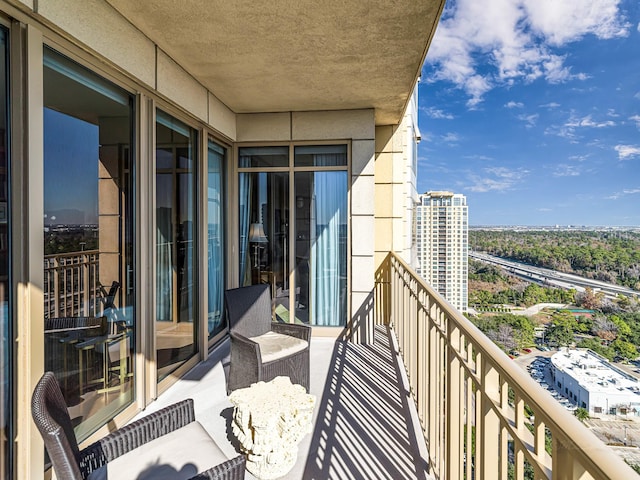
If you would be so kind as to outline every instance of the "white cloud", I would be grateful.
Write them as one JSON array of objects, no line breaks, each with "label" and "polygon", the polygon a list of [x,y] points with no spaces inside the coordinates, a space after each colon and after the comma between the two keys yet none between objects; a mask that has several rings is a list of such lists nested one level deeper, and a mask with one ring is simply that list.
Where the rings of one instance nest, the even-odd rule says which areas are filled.
[{"label": "white cloud", "polygon": [[589,155],[573,155],[568,157],[568,159],[572,161],[582,162],[586,161],[589,157]]},{"label": "white cloud", "polygon": [[618,152],[619,160],[624,160],[635,157],[640,156],[640,146],[624,145],[617,145],[613,148]]},{"label": "white cloud", "polygon": [[577,118],[573,116],[566,122],[565,126],[570,128],[583,127],[599,128],[610,127],[617,125],[614,121],[610,120],[605,121],[597,122],[592,119],[591,115],[588,115],[582,118]]},{"label": "white cloud", "polygon": [[561,106],[560,104],[555,102],[551,102],[551,103],[540,105],[540,107],[545,108],[554,109],[552,108],[557,108]]},{"label": "white cloud", "polygon": [[629,120],[634,121],[639,130],[640,128],[640,115],[636,115],[629,117]]},{"label": "white cloud", "polygon": [[553,176],[558,177],[562,177],[579,176],[581,173],[579,169],[575,166],[566,164],[560,164],[555,167],[554,173],[553,171]]},{"label": "white cloud", "polygon": [[634,189],[625,189],[619,192],[616,192],[606,197],[608,199],[612,200],[616,200],[624,196],[628,195],[639,194],[640,192],[640,188],[636,188]]},{"label": "white cloud", "polygon": [[510,101],[504,105],[507,108],[520,108],[524,107],[524,104],[520,102]]},{"label": "white cloud", "polygon": [[430,107],[424,108],[421,107],[421,111],[422,109],[430,118],[439,119],[446,119],[450,120],[455,118],[452,114],[444,112],[443,110],[438,109],[434,107]]},{"label": "white cloud", "polygon": [[526,123],[526,128],[532,128],[536,123],[540,115],[536,114],[526,115],[522,114],[524,115],[518,115],[517,118],[522,121]]},{"label": "white cloud", "polygon": [[460,139],[458,134],[450,132],[441,137],[442,141],[446,143],[457,143]]},{"label": "white cloud", "polygon": [[511,190],[525,178],[529,172],[524,169],[509,169],[505,167],[492,167],[483,169],[484,175],[482,176],[474,174],[468,175],[468,181],[471,182],[465,189],[473,192],[483,193],[491,191],[498,192]]},{"label": "white cloud", "polygon": [[499,85],[512,85],[518,81],[527,83],[542,78],[551,83],[565,82],[572,79],[583,80],[588,77],[581,73],[572,73],[571,68],[566,65],[566,56],[554,53],[554,49],[578,40],[587,35],[593,35],[601,39],[628,36],[630,25],[619,10],[620,0],[459,0],[445,9],[426,60],[436,68],[431,81],[446,80],[464,90],[470,98],[466,105],[475,109],[488,91]]}]

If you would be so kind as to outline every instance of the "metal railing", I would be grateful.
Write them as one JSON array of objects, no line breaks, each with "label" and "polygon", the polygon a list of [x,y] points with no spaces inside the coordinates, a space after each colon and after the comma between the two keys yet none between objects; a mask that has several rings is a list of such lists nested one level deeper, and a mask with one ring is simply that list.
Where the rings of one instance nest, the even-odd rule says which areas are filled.
[{"label": "metal railing", "polygon": [[100,294],[98,270],[99,250],[88,250],[63,254],[45,255],[44,260],[44,310],[45,318],[66,317],[93,316],[99,309]]},{"label": "metal railing", "polygon": [[389,324],[396,335],[429,452],[429,473],[439,479],[555,479],[635,479],[635,472],[518,366],[474,325],[450,305],[395,254],[390,253],[376,272],[376,323]]}]

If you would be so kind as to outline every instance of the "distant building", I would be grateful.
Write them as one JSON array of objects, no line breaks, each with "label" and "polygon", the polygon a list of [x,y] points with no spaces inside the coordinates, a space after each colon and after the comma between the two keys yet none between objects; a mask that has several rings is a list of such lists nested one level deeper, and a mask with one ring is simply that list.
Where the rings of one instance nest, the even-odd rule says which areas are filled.
[{"label": "distant building", "polygon": [[468,308],[468,209],[465,195],[443,191],[431,191],[419,196],[419,201],[416,211],[416,232],[418,264],[417,272],[441,294],[450,303],[461,312],[467,312]]},{"label": "distant building", "polygon": [[551,370],[555,389],[570,400],[577,406],[587,409],[590,415],[607,414],[617,414],[628,415],[640,413],[640,382],[635,378],[611,364],[604,358],[589,350],[563,350],[551,356]]}]

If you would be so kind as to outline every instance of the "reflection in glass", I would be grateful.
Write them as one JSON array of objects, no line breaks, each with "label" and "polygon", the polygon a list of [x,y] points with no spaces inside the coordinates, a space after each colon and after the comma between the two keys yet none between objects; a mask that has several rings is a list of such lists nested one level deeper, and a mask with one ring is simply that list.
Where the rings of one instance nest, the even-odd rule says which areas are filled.
[{"label": "reflection in glass", "polygon": [[132,184],[131,158],[133,98],[126,92],[46,47],[44,53],[44,290],[45,370],[53,371],[62,387],[76,431],[76,436],[81,440],[111,419],[133,400],[134,309]]},{"label": "reflection in glass", "polygon": [[8,180],[9,176],[8,138],[7,77],[7,41],[8,33],[4,28],[0,28],[0,195],[0,423],[0,477],[9,479],[9,472],[8,465],[11,458],[10,452],[11,440],[11,382],[11,357],[12,345],[10,292],[9,247],[9,230],[10,222],[9,213],[10,209]]},{"label": "reflection in glass", "polygon": [[271,147],[241,147],[239,150],[239,167],[243,168],[247,168],[251,167],[255,168],[270,167],[287,167],[289,164],[289,151],[287,146],[273,146]]},{"label": "reflection in glass", "polygon": [[224,239],[223,192],[222,188],[223,176],[223,168],[225,157],[225,149],[209,140],[208,147],[208,176],[207,180],[208,218],[208,265],[208,330],[210,339],[226,327],[223,314],[224,283]]},{"label": "reflection in glass", "polygon": [[296,278],[296,293],[295,312],[296,318],[313,325],[332,326],[344,326],[346,321],[347,285],[347,171],[320,171],[318,172],[295,172],[296,218],[296,240],[295,244]]},{"label": "reflection in glass", "polygon": [[163,379],[197,352],[194,304],[195,284],[194,248],[195,194],[194,182],[195,176],[193,167],[196,163],[197,131],[158,109],[156,119],[156,344],[158,381]]},{"label": "reflection in glass", "polygon": [[289,303],[288,231],[289,225],[289,174],[284,172],[239,173],[240,189],[240,285],[250,285],[265,283],[271,285],[272,296],[275,300],[276,315],[284,308],[288,313]]}]

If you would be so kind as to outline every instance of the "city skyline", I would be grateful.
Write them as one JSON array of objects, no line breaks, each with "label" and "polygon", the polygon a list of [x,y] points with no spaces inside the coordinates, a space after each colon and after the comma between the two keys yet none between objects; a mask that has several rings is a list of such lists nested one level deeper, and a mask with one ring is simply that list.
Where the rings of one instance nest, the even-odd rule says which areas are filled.
[{"label": "city skyline", "polygon": [[640,225],[640,34],[640,5],[632,0],[576,0],[560,2],[533,0],[458,0],[448,2],[428,53],[419,87],[419,119],[423,137],[419,146],[418,191],[447,190],[468,196],[469,225],[611,225],[634,226]]}]

